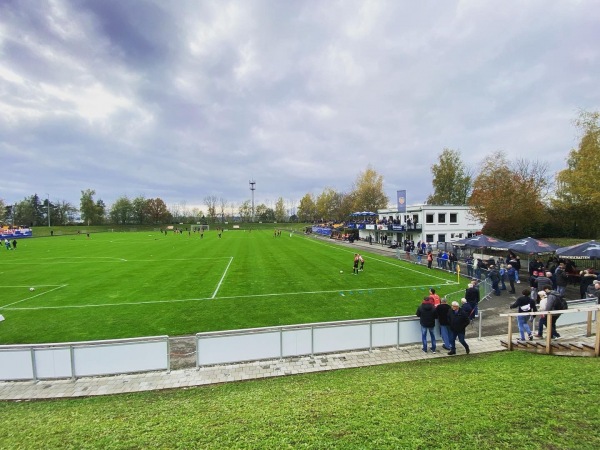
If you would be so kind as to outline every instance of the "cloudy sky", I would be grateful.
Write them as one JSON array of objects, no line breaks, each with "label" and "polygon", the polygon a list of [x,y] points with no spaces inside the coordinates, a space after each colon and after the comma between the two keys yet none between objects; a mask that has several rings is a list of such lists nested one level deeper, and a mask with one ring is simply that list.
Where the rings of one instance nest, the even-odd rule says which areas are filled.
[{"label": "cloudy sky", "polygon": [[540,0],[472,1],[172,0],[4,0],[0,1],[0,196],[8,205],[34,194],[79,205],[81,190],[92,189],[108,205],[121,196],[161,197],[167,204],[202,205],[204,197],[214,195],[234,204],[250,199],[249,180],[256,180],[255,202],[272,204],[281,196],[291,205],[308,192],[317,194],[327,187],[348,192],[358,175],[370,165],[384,177],[384,187],[393,205],[397,189],[406,189],[408,204],[420,203],[431,193],[430,168],[444,147],[460,150],[465,161],[475,170],[485,156],[502,149],[511,161],[519,157],[547,162],[551,171],[563,169],[568,151],[578,144],[579,132],[572,122],[580,110],[600,110],[600,6],[596,1]]}]

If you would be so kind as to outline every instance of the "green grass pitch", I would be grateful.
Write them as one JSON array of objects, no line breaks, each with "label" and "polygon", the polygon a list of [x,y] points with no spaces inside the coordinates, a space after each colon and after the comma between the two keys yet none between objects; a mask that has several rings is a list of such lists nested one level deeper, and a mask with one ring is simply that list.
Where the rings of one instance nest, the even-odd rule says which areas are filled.
[{"label": "green grass pitch", "polygon": [[20,240],[16,251],[2,249],[0,255],[0,313],[7,319],[0,323],[0,344],[61,342],[161,335],[175,336],[208,331],[407,315],[412,315],[430,286],[434,286],[441,295],[457,291],[456,276],[365,252],[365,271],[352,275],[353,248],[347,245],[337,245],[321,239],[283,232],[280,237],[273,237],[273,230],[247,231],[237,230],[225,231],[220,239],[212,229],[201,239],[198,233],[165,236],[158,231],[92,234],[89,239],[84,235],[26,239]]}]

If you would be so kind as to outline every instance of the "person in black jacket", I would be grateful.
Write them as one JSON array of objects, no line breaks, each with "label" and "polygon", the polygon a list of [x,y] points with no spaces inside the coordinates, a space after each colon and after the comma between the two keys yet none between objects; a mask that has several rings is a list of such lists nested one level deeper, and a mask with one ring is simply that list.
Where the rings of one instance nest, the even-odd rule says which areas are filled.
[{"label": "person in black jacket", "polygon": [[443,343],[442,347],[447,350],[451,350],[451,331],[449,327],[448,314],[451,310],[450,306],[447,302],[446,298],[442,298],[440,305],[437,306],[436,310],[439,322],[440,328],[440,332],[442,339]]},{"label": "person in black jacket", "polygon": [[465,340],[465,328],[471,322],[463,310],[459,308],[458,302],[454,301],[451,306],[452,308],[448,314],[448,318],[450,329],[452,333],[451,342],[451,349],[449,355],[456,355],[456,338],[458,338],[460,343],[462,344],[468,354],[470,353],[470,349]]},{"label": "person in black jacket", "polygon": [[[522,292],[522,296],[517,299],[510,307],[511,309],[518,308],[518,313],[526,313],[537,312],[537,308],[534,300],[530,299],[531,291],[529,288],[525,288]],[[532,332],[528,323],[529,315],[525,315],[521,316],[517,316],[518,327],[519,329],[521,342],[525,340],[525,336],[524,333],[527,332],[529,340],[533,340],[533,336]]]},{"label": "person in black jacket", "polygon": [[473,312],[473,317],[478,318],[478,304],[480,301],[480,293],[479,289],[474,282],[470,282],[465,292],[465,299],[470,305]]},{"label": "person in black jacket", "polygon": [[427,353],[427,332],[429,332],[431,340],[431,352],[436,354],[436,340],[434,332],[435,322],[437,315],[437,311],[431,298],[428,296],[424,298],[422,303],[417,309],[416,314],[420,319],[421,328],[422,334],[423,352]]}]

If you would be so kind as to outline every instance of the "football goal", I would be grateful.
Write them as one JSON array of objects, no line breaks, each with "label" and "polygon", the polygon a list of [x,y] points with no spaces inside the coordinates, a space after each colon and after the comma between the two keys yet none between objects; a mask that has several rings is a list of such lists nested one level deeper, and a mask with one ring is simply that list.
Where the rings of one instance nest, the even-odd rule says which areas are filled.
[{"label": "football goal", "polygon": [[197,224],[195,225],[191,225],[191,231],[194,232],[201,232],[208,231],[209,229],[209,225],[205,224]]}]

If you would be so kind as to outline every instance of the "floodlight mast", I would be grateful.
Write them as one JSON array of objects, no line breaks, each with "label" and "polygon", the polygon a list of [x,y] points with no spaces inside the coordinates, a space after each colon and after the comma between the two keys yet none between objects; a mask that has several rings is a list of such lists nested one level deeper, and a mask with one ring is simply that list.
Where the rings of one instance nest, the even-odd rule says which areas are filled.
[{"label": "floodlight mast", "polygon": [[252,209],[251,222],[254,222],[255,220],[255,213],[254,194],[256,181],[252,180],[250,182],[249,180],[250,189],[252,193]]}]

